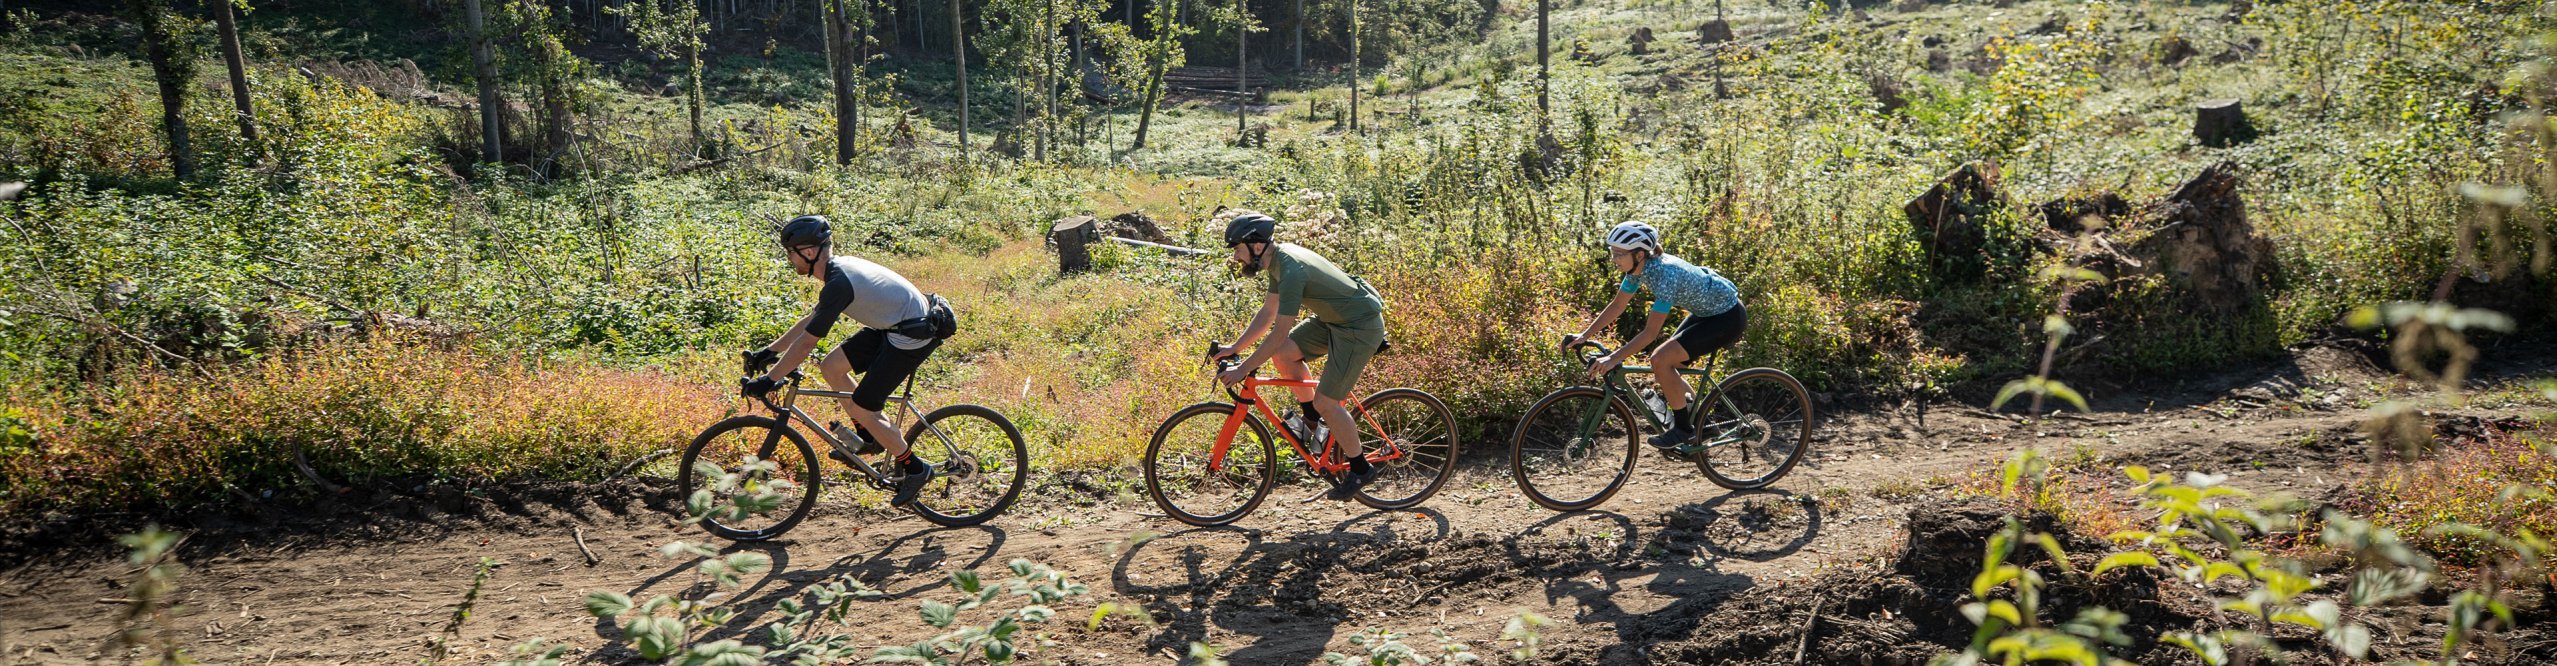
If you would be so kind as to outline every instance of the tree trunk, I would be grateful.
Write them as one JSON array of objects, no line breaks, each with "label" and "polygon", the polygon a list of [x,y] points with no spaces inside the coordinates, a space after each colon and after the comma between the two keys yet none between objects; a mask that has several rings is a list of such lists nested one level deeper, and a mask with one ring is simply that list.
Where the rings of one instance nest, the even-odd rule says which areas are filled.
[{"label": "tree trunk", "polygon": [[957,69],[957,83],[959,94],[959,152],[962,163],[966,162],[970,148],[969,141],[969,98],[962,8],[959,0],[949,0],[953,30],[953,51]]},{"label": "tree trunk", "polygon": [[1350,0],[1350,40],[1352,48],[1350,86],[1350,129],[1354,131],[1359,129],[1359,118],[1361,91],[1360,77],[1362,50],[1360,4],[1359,0]]},{"label": "tree trunk", "polygon": [[[1237,92],[1248,96],[1248,54],[1247,43],[1249,18],[1244,0],[1235,0],[1237,41]],[[1237,97],[1237,144],[1241,146],[1246,138],[1247,127],[1248,97]]]},{"label": "tree trunk", "polygon": [[485,29],[481,0],[463,0],[466,22],[472,34],[472,49],[481,119],[483,162],[502,162],[502,99],[499,94],[497,76],[490,39]]},{"label": "tree trunk", "polygon": [[686,53],[689,83],[687,93],[688,116],[693,143],[697,152],[705,145],[702,127],[702,111],[705,101],[702,89],[703,67],[700,57],[701,44],[698,23],[684,28],[693,35],[687,40]]},{"label": "tree trunk", "polygon": [[1152,116],[1159,103],[1163,90],[1163,82],[1167,67],[1163,57],[1158,56],[1147,80],[1147,84],[1141,100],[1140,120],[1130,150],[1145,149]]},{"label": "tree trunk", "polygon": [[1540,128],[1544,127],[1549,121],[1550,63],[1550,8],[1551,0],[1538,0],[1537,27],[1538,100],[1539,124]]},{"label": "tree trunk", "polygon": [[168,7],[159,0],[131,0],[129,7],[134,12],[143,31],[144,53],[152,68],[163,106],[163,121],[173,173],[179,180],[190,180],[194,174],[194,163],[185,119],[181,113],[192,75],[192,60],[183,53],[181,36],[177,34]]},{"label": "tree trunk", "polygon": [[1294,0],[1294,43],[1293,66],[1295,70],[1301,70],[1305,67],[1304,46],[1304,25],[1305,21],[1304,6],[1304,0]]},{"label": "tree trunk", "polygon": [[1055,9],[1055,0],[1043,0],[1041,47],[1038,51],[1042,59],[1039,66],[1041,78],[1038,88],[1041,97],[1042,109],[1034,152],[1034,159],[1046,162],[1050,138],[1050,131],[1055,115],[1055,97],[1053,87],[1056,79],[1054,49],[1056,44]]},{"label": "tree trunk", "polygon": [[255,151],[258,137],[252,101],[245,76],[245,60],[236,29],[235,8],[232,0],[211,0],[216,7],[214,12],[220,34],[221,48],[228,67],[231,86],[237,111],[237,120],[243,140]]},{"label": "tree trunk", "polygon": [[837,139],[836,163],[849,166],[855,157],[858,122],[858,102],[855,96],[853,67],[858,66],[852,45],[848,43],[849,19],[841,0],[830,0],[831,11],[825,22],[829,53],[835,65],[834,82]]}]

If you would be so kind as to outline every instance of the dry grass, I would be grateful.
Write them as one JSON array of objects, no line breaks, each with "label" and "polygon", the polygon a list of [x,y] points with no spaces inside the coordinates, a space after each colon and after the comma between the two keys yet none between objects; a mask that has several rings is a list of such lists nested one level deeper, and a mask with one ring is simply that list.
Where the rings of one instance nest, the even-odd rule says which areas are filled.
[{"label": "dry grass", "polygon": [[24,447],[0,448],[0,512],[42,509],[168,506],[303,487],[290,461],[293,447],[302,447],[322,474],[341,481],[426,477],[472,481],[599,478],[634,456],[660,448],[680,447],[699,428],[730,409],[717,386],[684,381],[662,372],[614,368],[586,362],[529,360],[382,338],[370,341],[331,343],[212,370],[210,378],[159,369],[122,370],[107,389],[78,396],[26,386],[9,387],[7,396],[32,438]]}]

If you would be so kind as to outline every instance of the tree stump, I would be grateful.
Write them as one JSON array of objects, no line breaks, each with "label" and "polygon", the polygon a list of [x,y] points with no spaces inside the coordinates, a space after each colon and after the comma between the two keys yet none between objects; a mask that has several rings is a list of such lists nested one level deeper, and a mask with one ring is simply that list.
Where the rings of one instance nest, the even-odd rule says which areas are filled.
[{"label": "tree stump", "polygon": [[1930,271],[1939,279],[1951,282],[1971,282],[1985,273],[1988,236],[1987,223],[1994,211],[2005,207],[2008,201],[1998,186],[1996,166],[1985,163],[1967,163],[1947,174],[1938,183],[1905,205],[1903,211],[1914,235],[1927,252]]},{"label": "tree stump", "polygon": [[28,184],[24,182],[9,182],[0,184],[0,201],[15,200],[28,188]]},{"label": "tree stump", "polygon": [[1099,237],[1097,218],[1085,215],[1063,218],[1053,225],[1049,237],[1056,246],[1060,261],[1060,275],[1068,275],[1089,270],[1091,262],[1088,244]]},{"label": "tree stump", "polygon": [[1651,52],[1649,47],[1655,39],[1653,32],[1649,27],[1638,27],[1629,38],[1630,49],[1629,53],[1636,56],[1647,55]]},{"label": "tree stump", "polygon": [[1731,41],[1736,37],[1729,23],[1722,19],[1716,19],[1702,24],[1699,28],[1699,42],[1706,44],[1713,44]]},{"label": "tree stump", "polygon": [[2226,147],[2254,140],[2256,133],[2244,114],[2240,101],[2232,98],[2206,101],[2196,106],[2193,135],[2202,145],[2210,147]]}]

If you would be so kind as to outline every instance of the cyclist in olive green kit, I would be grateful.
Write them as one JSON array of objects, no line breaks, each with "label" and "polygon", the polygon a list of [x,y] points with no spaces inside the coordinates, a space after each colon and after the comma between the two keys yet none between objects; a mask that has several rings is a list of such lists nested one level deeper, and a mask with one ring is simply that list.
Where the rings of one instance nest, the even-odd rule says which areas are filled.
[{"label": "cyclist in olive green kit", "polygon": [[[1324,497],[1345,502],[1374,477],[1375,471],[1363,456],[1356,425],[1342,404],[1367,364],[1386,342],[1382,297],[1364,281],[1351,276],[1320,255],[1301,246],[1273,242],[1277,221],[1259,213],[1242,210],[1229,224],[1223,236],[1245,278],[1267,270],[1268,290],[1262,307],[1232,347],[1207,359],[1212,363],[1258,341],[1276,327],[1288,332],[1258,346],[1252,355],[1219,377],[1229,385],[1249,379],[1262,363],[1275,361],[1278,374],[1291,380],[1309,376],[1305,361],[1330,356],[1315,388],[1292,388],[1301,409],[1285,425],[1310,447],[1317,446],[1327,430],[1351,469]],[[1310,312],[1314,318],[1299,321],[1299,312]],[[1319,424],[1309,415],[1320,415]]]}]

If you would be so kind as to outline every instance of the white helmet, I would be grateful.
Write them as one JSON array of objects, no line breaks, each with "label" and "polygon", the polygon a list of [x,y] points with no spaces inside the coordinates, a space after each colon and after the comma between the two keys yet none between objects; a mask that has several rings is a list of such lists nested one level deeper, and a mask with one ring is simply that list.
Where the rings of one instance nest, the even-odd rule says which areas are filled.
[{"label": "white helmet", "polygon": [[1659,231],[1650,225],[1639,221],[1627,221],[1615,226],[1608,234],[1605,242],[1610,248],[1629,250],[1645,250],[1657,255],[1663,253]]}]

